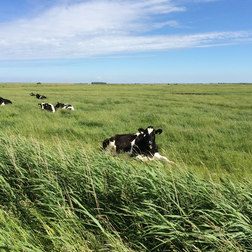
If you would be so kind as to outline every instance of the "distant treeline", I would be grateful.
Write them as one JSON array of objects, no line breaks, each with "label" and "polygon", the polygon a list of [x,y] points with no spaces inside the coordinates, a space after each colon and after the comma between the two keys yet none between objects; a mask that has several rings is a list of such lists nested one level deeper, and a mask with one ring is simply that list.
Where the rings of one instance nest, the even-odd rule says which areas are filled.
[{"label": "distant treeline", "polygon": [[108,84],[105,82],[91,82],[91,84]]}]

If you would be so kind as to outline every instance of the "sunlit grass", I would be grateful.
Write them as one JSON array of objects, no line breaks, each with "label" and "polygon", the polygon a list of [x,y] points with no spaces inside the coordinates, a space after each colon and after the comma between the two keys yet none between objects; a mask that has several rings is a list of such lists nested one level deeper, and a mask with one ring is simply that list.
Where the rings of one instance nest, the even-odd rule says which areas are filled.
[{"label": "sunlit grass", "polygon": [[[0,84],[0,96],[11,100],[14,104],[0,107],[0,250],[13,251],[249,251],[252,246],[252,197],[251,193],[252,163],[252,85],[72,85]],[[161,162],[144,163],[130,158],[126,155],[108,156],[100,151],[103,139],[118,133],[135,133],[139,127],[151,126],[163,129],[163,133],[155,138],[161,153],[177,163],[173,167]],[[32,92],[48,96],[47,102],[54,104],[58,102],[69,103],[75,107],[74,111],[59,110],[54,113],[40,110],[38,105],[41,101],[28,95]]]},{"label": "sunlit grass", "polygon": [[245,180],[235,183],[228,179],[222,180],[218,183],[208,180],[199,179],[195,174],[182,167],[171,167],[160,162],[144,163],[124,157],[112,157],[97,151],[86,151],[84,144],[79,150],[73,149],[70,143],[62,141],[52,152],[43,144],[31,139],[27,140],[22,137],[1,135],[0,142],[0,207],[0,247],[5,250],[16,251],[247,251],[252,247],[252,232],[251,225],[252,207],[251,182]]},{"label": "sunlit grass", "polygon": [[[50,84],[46,85],[26,84],[1,84],[1,96],[13,101],[12,105],[0,107],[1,121],[0,126],[1,132],[11,135],[18,135],[35,139],[44,143],[50,148],[54,148],[62,140],[69,141],[73,149],[83,145],[85,149],[94,150],[99,149],[104,139],[117,133],[135,133],[139,127],[146,127],[150,125],[163,129],[163,133],[156,140],[160,148],[160,152],[180,164],[190,168],[203,176],[208,176],[209,171],[212,175],[228,175],[234,178],[251,177],[252,123],[252,85],[76,85],[58,85]],[[37,104],[42,101],[28,95],[32,92],[48,96],[47,102],[54,104],[58,102],[69,103],[75,107],[75,111],[69,111],[59,110],[54,114],[41,110]]]}]

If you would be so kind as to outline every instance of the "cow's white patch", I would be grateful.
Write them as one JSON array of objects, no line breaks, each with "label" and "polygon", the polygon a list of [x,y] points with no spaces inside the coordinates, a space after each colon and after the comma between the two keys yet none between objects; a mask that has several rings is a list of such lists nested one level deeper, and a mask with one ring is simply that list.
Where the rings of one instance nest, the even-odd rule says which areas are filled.
[{"label": "cow's white patch", "polygon": [[157,152],[156,152],[153,157],[153,160],[157,159],[160,160],[164,161],[170,164],[176,164],[174,162],[169,160],[164,156],[161,155]]},{"label": "cow's white patch", "polygon": [[115,139],[114,141],[110,141],[108,146],[106,148],[106,152],[111,152],[109,153],[115,154],[116,152],[116,148]]},{"label": "cow's white patch", "polygon": [[66,104],[61,108],[64,109],[74,110],[74,107],[72,105]]},{"label": "cow's white patch", "polygon": [[140,155],[136,156],[136,158],[141,160],[145,162],[147,161],[151,161],[156,160],[164,161],[170,164],[175,164],[174,162],[169,160],[164,156],[161,155],[157,152],[156,152],[153,157],[143,156],[145,155]]},{"label": "cow's white patch", "polygon": [[145,162],[149,160],[150,160],[147,156],[139,155],[138,156],[137,154],[136,159],[140,159],[140,160]]},{"label": "cow's white patch", "polygon": [[148,128],[147,130],[149,135],[153,132],[153,128]]},{"label": "cow's white patch", "polygon": [[52,112],[55,112],[55,107],[51,104],[50,103],[52,110]]},{"label": "cow's white patch", "polygon": [[132,154],[133,150],[133,148],[135,144],[136,139],[134,139],[131,143],[131,148],[129,154]]},{"label": "cow's white patch", "polygon": [[131,140],[131,148],[128,154],[130,154],[130,156],[133,152],[133,148],[135,144],[136,138],[140,135],[143,133],[138,132],[134,134],[136,135],[136,137],[132,142]]},{"label": "cow's white patch", "polygon": [[5,105],[4,101],[2,104],[1,102],[1,106],[4,106]]}]

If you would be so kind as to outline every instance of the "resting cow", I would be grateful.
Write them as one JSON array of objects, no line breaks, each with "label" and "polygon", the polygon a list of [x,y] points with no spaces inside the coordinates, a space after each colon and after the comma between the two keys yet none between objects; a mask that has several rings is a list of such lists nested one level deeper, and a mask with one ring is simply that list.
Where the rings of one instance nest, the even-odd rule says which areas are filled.
[{"label": "resting cow", "polygon": [[69,104],[65,104],[57,102],[56,106],[55,104],[55,109],[62,108],[63,109],[74,110],[74,107],[73,106]]},{"label": "resting cow", "polygon": [[35,95],[37,99],[46,99],[47,97],[43,95],[37,94]]},{"label": "resting cow", "polygon": [[49,103],[39,103],[38,105],[40,106],[42,110],[46,110],[51,112],[55,112],[55,109],[53,105]]},{"label": "resting cow", "polygon": [[155,134],[162,134],[162,129],[155,130],[151,125],[145,129],[139,128],[137,133],[133,134],[118,134],[103,141],[103,148],[106,152],[115,153],[126,152],[131,156],[135,156],[135,157],[144,161],[151,160],[162,160],[167,162],[171,164],[175,163],[169,160],[165,156],[161,156],[158,152],[158,147],[155,142]]},{"label": "resting cow", "polygon": [[1,96],[0,99],[0,106],[3,106],[7,104],[12,104],[12,102],[10,100],[2,98]]}]

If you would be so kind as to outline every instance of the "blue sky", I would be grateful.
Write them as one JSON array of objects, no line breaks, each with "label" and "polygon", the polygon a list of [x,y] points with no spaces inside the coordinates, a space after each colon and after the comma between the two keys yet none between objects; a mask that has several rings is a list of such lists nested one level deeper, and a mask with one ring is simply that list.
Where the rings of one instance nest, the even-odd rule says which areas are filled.
[{"label": "blue sky", "polygon": [[0,82],[82,82],[103,81],[111,83],[187,83],[232,82],[252,82],[252,0],[106,0],[0,0]]}]

